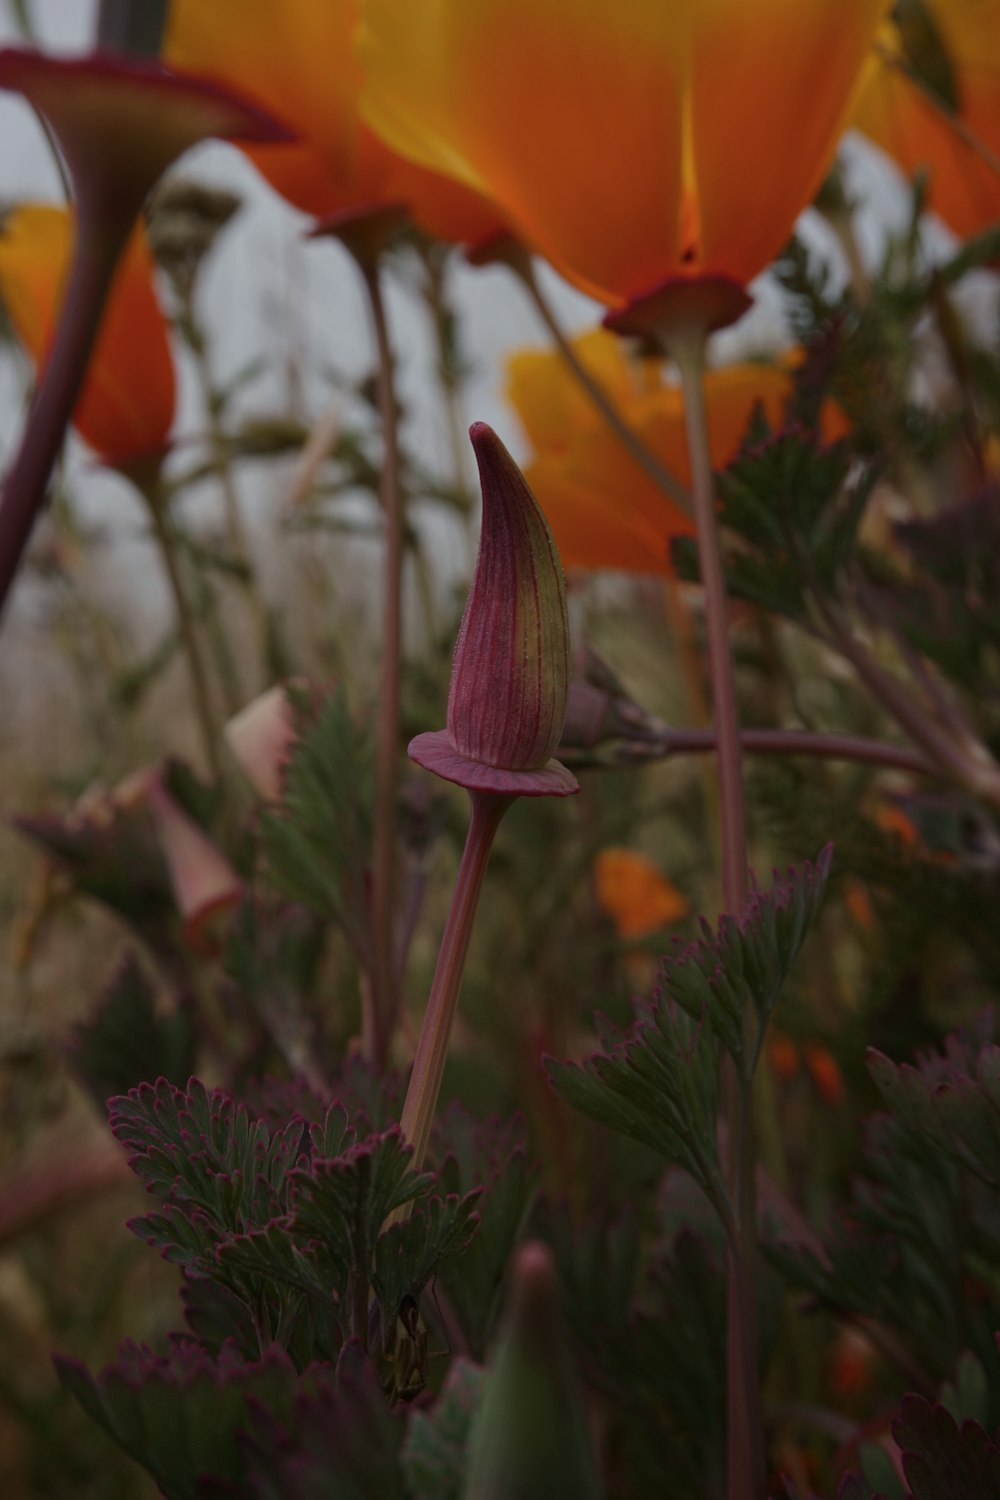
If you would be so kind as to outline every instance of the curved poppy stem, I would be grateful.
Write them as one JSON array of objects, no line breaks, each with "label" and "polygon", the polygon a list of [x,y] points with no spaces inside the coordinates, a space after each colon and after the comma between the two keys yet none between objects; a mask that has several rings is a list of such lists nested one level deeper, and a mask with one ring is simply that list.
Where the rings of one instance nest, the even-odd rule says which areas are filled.
[{"label": "curved poppy stem", "polygon": [[619,439],[630,455],[659,489],[686,514],[691,514],[692,498],[677,478],[662,464],[634,430],[610,395],[579,358],[541,289],[530,259],[526,253],[507,261],[522,282],[564,362],[596,410]]},{"label": "curved poppy stem", "polygon": [[413,1149],[412,1169],[419,1171],[424,1160],[434,1119],[467,952],[490,853],[499,823],[515,796],[500,793],[470,792],[471,816],[422,1026],[400,1122],[404,1136]]},{"label": "curved poppy stem", "polygon": [[88,207],[85,200],[78,205],[77,237],[66,295],[53,348],[32,403],[18,453],[8,473],[0,500],[0,612],[4,605],[45,497],[51,473],[79,394],[119,258],[126,242],[132,218],[127,215],[101,217],[96,205]]},{"label": "curved poppy stem", "polygon": [[384,446],[381,487],[386,533],[383,587],[382,650],[377,738],[372,879],[372,1014],[363,1020],[363,1042],[367,1055],[383,1063],[397,1018],[399,998],[394,959],[394,899],[396,852],[397,767],[400,726],[400,681],[402,642],[402,574],[404,543],[404,510],[400,478],[396,407],[392,357],[379,275],[378,255],[374,253],[355,256],[365,281],[378,355],[378,399]]}]

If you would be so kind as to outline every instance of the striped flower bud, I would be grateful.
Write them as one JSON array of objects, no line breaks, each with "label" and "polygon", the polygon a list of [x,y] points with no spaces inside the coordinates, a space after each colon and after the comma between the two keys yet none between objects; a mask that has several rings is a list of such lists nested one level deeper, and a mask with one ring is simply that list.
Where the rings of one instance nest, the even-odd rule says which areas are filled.
[{"label": "striped flower bud", "polygon": [[482,530],[477,563],[454,654],[446,730],[418,736],[408,748],[411,758],[431,771],[470,789],[517,795],[568,795],[578,790],[576,779],[553,756],[565,722],[570,672],[569,634],[564,581],[558,554],[546,520],[513,459],[490,427],[478,422],[469,430],[479,467],[483,499]]}]

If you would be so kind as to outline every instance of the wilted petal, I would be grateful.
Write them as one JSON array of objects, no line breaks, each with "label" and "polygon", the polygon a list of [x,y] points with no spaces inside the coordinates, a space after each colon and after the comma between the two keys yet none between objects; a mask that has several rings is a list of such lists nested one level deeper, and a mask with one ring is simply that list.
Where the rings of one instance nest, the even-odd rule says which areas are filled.
[{"label": "wilted petal", "polygon": [[[123,253],[73,416],[74,425],[91,447],[106,460],[117,462],[163,447],[169,435],[174,416],[175,378],[166,322],[156,297],[153,282],[153,265],[143,228],[137,224]],[[71,212],[57,205],[21,205],[0,223],[0,296],[19,338],[36,365],[43,364],[53,340],[73,246],[74,228]]]},{"label": "wilted petal", "polygon": [[228,746],[252,785],[265,802],[279,802],[282,795],[284,770],[297,737],[293,711],[288,694],[289,684],[278,684],[253,700],[225,724],[223,733]]},{"label": "wilted petal", "polygon": [[195,947],[205,947],[212,919],[240,902],[243,892],[242,882],[223,854],[198,824],[180,807],[167,790],[160,775],[154,772],[145,782],[145,797],[154,820],[178,910],[184,924],[187,940]]}]

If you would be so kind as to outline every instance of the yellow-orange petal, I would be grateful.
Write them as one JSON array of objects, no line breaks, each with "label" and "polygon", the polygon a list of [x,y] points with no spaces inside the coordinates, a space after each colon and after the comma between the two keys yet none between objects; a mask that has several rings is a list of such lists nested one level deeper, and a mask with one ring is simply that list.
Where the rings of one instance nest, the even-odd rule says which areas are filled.
[{"label": "yellow-orange petal", "polygon": [[359,119],[359,71],[352,44],[361,0],[257,0],[249,6],[242,0],[172,0],[164,42],[164,57],[171,63],[204,73],[243,91],[287,120],[301,138],[290,148],[248,145],[245,151],[268,182],[291,203],[318,218],[403,201],[422,228],[445,239],[474,239],[496,231],[500,224],[494,209],[469,191],[396,155]]},{"label": "yellow-orange petal", "polygon": [[[928,207],[961,237],[974,235],[1000,219],[1000,52],[994,39],[992,62],[988,56],[966,59],[960,70],[957,58],[951,58],[959,90],[959,123],[902,70],[899,39],[889,31],[869,61],[850,122],[892,157],[908,177],[920,171],[928,172]],[[1000,38],[1000,6],[994,4],[993,35]],[[983,145],[979,149],[962,133],[963,123]],[[986,30],[979,39],[981,49],[990,41]],[[958,3],[956,12],[971,8]],[[948,24],[942,12],[942,30]]]},{"label": "yellow-orange petal", "polygon": [[611,918],[619,935],[624,938],[637,938],[678,921],[690,912],[689,903],[676,886],[665,877],[657,865],[645,855],[625,848],[606,848],[598,854],[593,863],[596,899],[602,910]]},{"label": "yellow-orange petal", "polygon": [[850,97],[886,0],[755,0],[620,0],[608,5],[569,0],[367,0],[358,37],[364,70],[362,113],[396,150],[468,184],[494,200],[520,235],[578,285],[608,303],[623,303],[677,273],[725,275],[744,282],[759,271],[782,245],[830,161]]},{"label": "yellow-orange petal", "polygon": [[[154,291],[152,260],[143,229],[137,224],[121,260],[74,415],[74,425],[91,447],[106,460],[122,461],[160,447],[167,441],[174,415],[175,376],[166,323]],[[74,226],[70,211],[56,205],[28,204],[15,209],[0,225],[0,293],[18,337],[37,366],[44,363],[54,335],[73,244]]]},{"label": "yellow-orange petal", "polygon": [[[510,355],[506,369],[506,394],[537,454],[564,451],[571,434],[581,426],[603,421],[557,349],[527,349]],[[575,355],[621,410],[628,410],[643,392],[644,372],[638,362],[629,360],[621,339],[597,327],[572,340]]]},{"label": "yellow-orange petal", "polygon": [[367,0],[359,33],[363,114],[395,150],[459,180],[497,203],[516,231],[576,283],[601,298],[623,298],[662,279],[676,243],[681,179],[680,105],[686,5],[627,0],[601,6],[557,0],[448,0],[430,6],[409,0]]},{"label": "yellow-orange petal", "polygon": [[[565,567],[671,574],[670,545],[674,537],[693,534],[693,520],[664,494],[600,417],[583,400],[571,395],[555,371],[554,356],[540,355],[537,362],[522,353],[511,362],[509,389],[523,424],[539,451],[524,473],[549,522]],[[798,355],[794,352],[775,365],[745,363],[710,371],[705,381],[712,466],[720,470],[735,458],[757,405],[773,428],[782,426]],[[615,393],[624,415],[640,440],[683,485],[690,482],[682,398],[678,386],[671,385],[648,391],[627,388],[628,370],[618,374]],[[839,409],[828,403],[821,416],[821,437],[827,442],[842,434],[846,424]]]}]

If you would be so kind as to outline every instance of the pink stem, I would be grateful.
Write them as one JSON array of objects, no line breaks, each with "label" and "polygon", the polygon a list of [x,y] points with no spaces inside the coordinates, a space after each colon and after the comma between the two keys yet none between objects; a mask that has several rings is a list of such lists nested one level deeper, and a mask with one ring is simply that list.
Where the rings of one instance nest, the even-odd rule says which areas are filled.
[{"label": "pink stem", "polygon": [[470,792],[471,818],[442,941],[401,1118],[402,1133],[413,1147],[413,1169],[419,1171],[425,1156],[435,1114],[467,952],[489,856],[499,822],[515,797],[497,793]]}]

